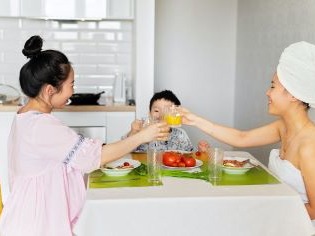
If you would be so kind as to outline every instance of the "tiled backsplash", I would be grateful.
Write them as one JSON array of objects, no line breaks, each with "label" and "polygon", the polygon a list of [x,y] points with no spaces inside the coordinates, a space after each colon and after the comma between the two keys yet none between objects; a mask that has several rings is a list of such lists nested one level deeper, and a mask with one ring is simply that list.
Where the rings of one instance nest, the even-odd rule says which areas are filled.
[{"label": "tiled backsplash", "polygon": [[115,74],[120,73],[126,73],[127,84],[132,84],[132,61],[133,39],[133,21],[49,21],[32,19],[6,18],[0,18],[0,83],[5,83],[19,88],[19,71],[21,67],[27,60],[21,52],[25,42],[29,37],[36,34],[41,36],[45,40],[43,49],[53,49],[60,50],[66,54],[73,65],[75,72],[75,84],[78,91],[82,86],[87,87],[96,86],[108,88],[113,85]]}]

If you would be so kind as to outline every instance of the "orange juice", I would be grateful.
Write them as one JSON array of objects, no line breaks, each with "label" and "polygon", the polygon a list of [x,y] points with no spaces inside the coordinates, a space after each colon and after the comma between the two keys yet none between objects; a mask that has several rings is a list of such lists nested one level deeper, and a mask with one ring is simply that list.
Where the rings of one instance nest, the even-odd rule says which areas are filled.
[{"label": "orange juice", "polygon": [[180,127],[182,123],[181,115],[179,114],[165,114],[164,119],[167,123],[169,125],[172,127]]}]

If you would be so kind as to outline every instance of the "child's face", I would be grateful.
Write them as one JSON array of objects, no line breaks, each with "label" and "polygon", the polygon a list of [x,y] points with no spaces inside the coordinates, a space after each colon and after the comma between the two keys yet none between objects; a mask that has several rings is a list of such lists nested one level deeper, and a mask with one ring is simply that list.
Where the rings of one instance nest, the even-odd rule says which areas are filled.
[{"label": "child's face", "polygon": [[163,112],[166,107],[170,107],[170,106],[174,105],[174,103],[170,101],[163,99],[159,99],[161,100],[155,100],[157,101],[153,102],[150,113],[150,116],[156,119],[161,119],[162,115],[163,117]]}]

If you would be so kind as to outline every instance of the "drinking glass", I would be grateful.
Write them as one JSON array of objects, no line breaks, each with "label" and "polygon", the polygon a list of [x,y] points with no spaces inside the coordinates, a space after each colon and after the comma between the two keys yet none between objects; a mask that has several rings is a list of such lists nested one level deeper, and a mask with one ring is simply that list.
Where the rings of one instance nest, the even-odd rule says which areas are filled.
[{"label": "drinking glass", "polygon": [[208,151],[208,160],[209,176],[209,181],[212,183],[218,182],[221,180],[222,176],[222,167],[223,163],[224,153],[223,149],[216,147],[212,148],[209,148]]},{"label": "drinking glass", "polygon": [[161,163],[163,151],[158,150],[149,148],[147,151],[147,165],[148,179],[149,183],[153,184],[154,185],[162,185]]},{"label": "drinking glass", "polygon": [[179,107],[175,105],[171,105],[173,106],[167,107],[164,110],[164,119],[170,127],[180,127],[182,123],[182,118],[178,108]]}]

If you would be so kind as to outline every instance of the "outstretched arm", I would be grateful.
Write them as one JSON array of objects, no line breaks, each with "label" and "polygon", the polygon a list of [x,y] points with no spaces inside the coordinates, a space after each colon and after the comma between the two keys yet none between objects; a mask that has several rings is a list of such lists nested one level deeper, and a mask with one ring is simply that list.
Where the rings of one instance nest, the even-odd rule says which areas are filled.
[{"label": "outstretched arm", "polygon": [[280,128],[282,125],[282,121],[280,120],[274,122],[264,126],[257,128],[245,131],[240,130],[217,124],[203,118],[195,114],[184,108],[182,108],[181,112],[183,116],[183,124],[194,126],[216,139],[227,144],[237,147],[251,147],[264,145],[274,143],[280,141]]},{"label": "outstretched arm", "polygon": [[155,140],[164,140],[168,138],[169,132],[169,126],[164,122],[160,122],[147,126],[137,133],[123,140],[114,143],[108,144],[103,146],[101,156],[101,166],[107,163],[120,158],[126,154],[129,153],[141,144]]}]

